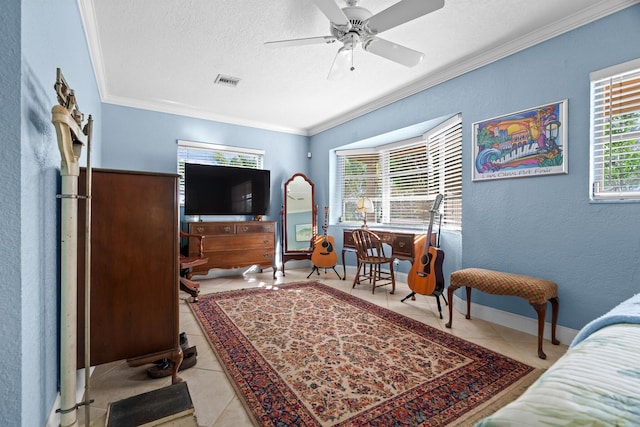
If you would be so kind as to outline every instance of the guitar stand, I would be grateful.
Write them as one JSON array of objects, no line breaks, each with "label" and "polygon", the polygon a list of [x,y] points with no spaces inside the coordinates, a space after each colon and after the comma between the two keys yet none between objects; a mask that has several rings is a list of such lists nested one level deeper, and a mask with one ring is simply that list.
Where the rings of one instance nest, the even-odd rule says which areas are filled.
[{"label": "guitar stand", "polygon": [[[320,273],[320,267],[318,267],[314,265],[312,270],[307,277],[307,279],[315,272],[313,271],[317,272],[318,276]],[[340,280],[344,280],[339,274],[335,268],[335,266],[331,267],[336,274]],[[326,266],[324,269],[326,275],[327,270]]]},{"label": "guitar stand", "polygon": [[[435,297],[436,297],[437,305],[440,319],[443,319],[441,303],[440,302],[440,296],[442,296],[444,301],[447,306],[449,304],[448,303],[444,294],[438,294],[430,294]],[[402,299],[401,302],[406,302],[404,301],[410,298],[415,302],[415,298],[416,292],[411,292],[411,293]]]}]

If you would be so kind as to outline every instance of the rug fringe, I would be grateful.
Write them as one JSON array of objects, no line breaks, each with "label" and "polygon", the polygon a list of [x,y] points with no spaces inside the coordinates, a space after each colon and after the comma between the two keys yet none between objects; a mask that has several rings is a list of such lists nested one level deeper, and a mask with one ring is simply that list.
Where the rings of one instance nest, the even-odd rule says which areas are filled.
[{"label": "rug fringe", "polygon": [[[250,287],[231,289],[220,291],[214,291],[209,293],[203,294],[204,293],[199,294],[199,300],[195,301],[187,300],[187,304],[191,307],[192,305],[196,305],[201,301],[203,297],[210,297],[214,295],[222,295],[230,293],[240,292],[244,291],[261,290],[268,290],[267,287],[252,286]],[[272,287],[284,288],[297,285],[316,283],[322,285],[323,283],[318,280],[310,280],[294,282],[268,285]]]}]

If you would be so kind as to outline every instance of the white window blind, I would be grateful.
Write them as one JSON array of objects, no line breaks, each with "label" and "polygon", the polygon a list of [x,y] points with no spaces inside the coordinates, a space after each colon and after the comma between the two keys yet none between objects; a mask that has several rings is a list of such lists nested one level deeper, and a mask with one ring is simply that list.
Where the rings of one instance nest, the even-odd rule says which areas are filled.
[{"label": "white window blind", "polygon": [[357,222],[362,220],[361,214],[356,213],[356,204],[359,198],[368,197],[374,202],[375,214],[368,217],[368,222],[398,226],[422,226],[429,218],[429,211],[437,194],[441,193],[445,195],[442,224],[448,228],[461,229],[462,163],[461,155],[462,137],[461,118],[456,116],[421,137],[406,141],[373,148],[369,150],[347,150],[338,152],[337,163],[337,181],[342,194],[342,222]]},{"label": "white window blind", "polygon": [[446,195],[441,208],[443,216],[442,221],[443,228],[461,229],[462,209],[462,120],[458,118],[454,122],[450,121],[427,137],[429,160],[429,181],[432,187],[430,195],[440,193]]},{"label": "white window blind", "polygon": [[[377,152],[358,151],[345,156],[338,156],[337,162],[338,178],[338,186],[341,190],[342,196],[342,222],[349,222],[361,220],[361,215],[356,212],[357,201],[361,198],[368,198],[372,200],[377,211],[382,196],[379,156]],[[371,222],[376,222],[376,221],[370,217]]]},{"label": "white window blind", "polygon": [[591,139],[591,197],[595,200],[640,200],[640,59],[630,63],[593,73],[591,77]]},{"label": "white window blind", "polygon": [[244,167],[256,169],[263,169],[264,151],[244,148],[188,141],[178,140],[177,164],[179,177],[179,196],[180,204],[184,205],[184,175],[185,163],[191,163],[239,167]]},{"label": "white window blind", "polygon": [[429,176],[431,168],[429,162],[428,145],[424,137],[419,142],[402,147],[387,150],[383,149],[381,153],[384,186],[387,190],[383,199],[381,222],[397,225],[414,225],[428,216],[427,212],[431,206],[437,190]]}]

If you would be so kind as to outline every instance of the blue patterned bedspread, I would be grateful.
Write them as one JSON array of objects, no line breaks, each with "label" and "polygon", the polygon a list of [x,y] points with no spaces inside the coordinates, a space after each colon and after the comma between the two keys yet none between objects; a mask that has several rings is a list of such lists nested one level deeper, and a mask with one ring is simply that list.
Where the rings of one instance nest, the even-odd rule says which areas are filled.
[{"label": "blue patterned bedspread", "polygon": [[635,426],[640,426],[640,366],[637,361],[640,353],[640,296],[636,295],[617,306],[605,315],[591,322],[582,329],[573,341],[569,350],[517,399],[478,423],[475,427],[572,426]]}]

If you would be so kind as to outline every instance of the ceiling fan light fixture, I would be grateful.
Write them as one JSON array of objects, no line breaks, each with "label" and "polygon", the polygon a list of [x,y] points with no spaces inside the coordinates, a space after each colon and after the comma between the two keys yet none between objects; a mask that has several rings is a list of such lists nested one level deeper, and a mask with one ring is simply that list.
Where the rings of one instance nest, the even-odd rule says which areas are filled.
[{"label": "ceiling fan light fixture", "polygon": [[334,61],[327,77],[328,80],[333,81],[341,80],[346,74],[349,69],[352,68],[353,54],[353,49],[342,46],[338,51],[334,59]]},{"label": "ceiling fan light fixture", "polygon": [[338,51],[328,76],[328,80],[335,80],[344,76],[346,70],[354,71],[353,60],[353,51],[358,43],[362,43],[363,49],[368,52],[405,66],[410,67],[418,65],[424,59],[424,54],[406,47],[377,37],[378,34],[413,20],[443,7],[445,0],[399,0],[383,11],[373,14],[368,9],[358,6],[359,0],[343,0],[348,6],[340,9],[335,0],[312,0],[315,4],[329,20],[330,36],[308,38],[270,42],[264,44],[270,47],[302,45],[306,44],[327,43],[331,41],[340,41],[344,45]]},{"label": "ceiling fan light fixture", "polygon": [[344,78],[348,71],[354,71],[355,69],[353,61],[354,50],[360,42],[359,38],[355,33],[351,33],[348,38],[341,40],[344,44],[338,51],[334,59],[334,61],[327,77],[328,80],[335,81]]}]

